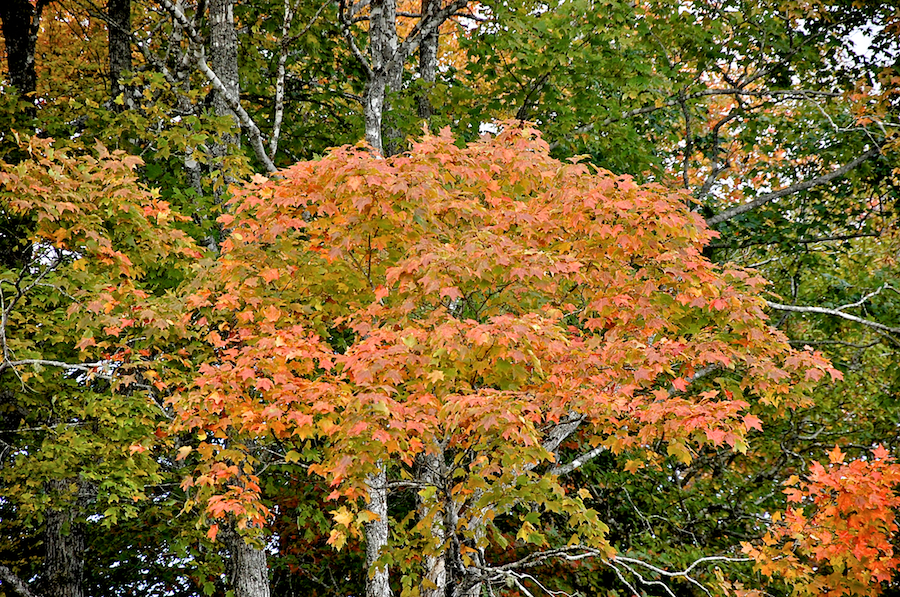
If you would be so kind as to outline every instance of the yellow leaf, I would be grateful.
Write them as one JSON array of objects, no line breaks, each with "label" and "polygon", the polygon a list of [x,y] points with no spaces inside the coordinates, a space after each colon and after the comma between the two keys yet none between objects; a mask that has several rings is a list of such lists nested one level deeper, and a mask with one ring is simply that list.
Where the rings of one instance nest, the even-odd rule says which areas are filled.
[{"label": "yellow leaf", "polygon": [[349,527],[353,520],[354,516],[352,512],[345,507],[340,508],[330,512],[337,523],[343,526]]},{"label": "yellow leaf", "polygon": [[628,460],[625,465],[625,471],[630,473],[634,473],[643,468],[644,462],[640,460]]}]

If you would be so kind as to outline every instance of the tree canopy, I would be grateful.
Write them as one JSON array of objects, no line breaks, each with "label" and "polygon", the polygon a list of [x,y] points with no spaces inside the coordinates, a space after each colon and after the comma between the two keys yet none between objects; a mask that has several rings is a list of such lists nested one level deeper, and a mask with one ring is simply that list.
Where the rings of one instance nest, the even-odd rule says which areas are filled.
[{"label": "tree canopy", "polygon": [[84,595],[457,595],[873,595],[896,589],[898,358],[897,108],[900,13],[892,1],[792,0],[485,2],[451,1],[11,0],[0,4],[3,57],[0,74],[0,593],[76,597]]}]

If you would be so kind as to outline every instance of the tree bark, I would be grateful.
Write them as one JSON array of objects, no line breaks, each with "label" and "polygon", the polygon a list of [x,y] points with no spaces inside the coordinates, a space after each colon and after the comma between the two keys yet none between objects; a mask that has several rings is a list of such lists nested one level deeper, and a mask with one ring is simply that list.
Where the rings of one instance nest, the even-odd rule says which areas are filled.
[{"label": "tree bark", "polygon": [[10,569],[6,566],[0,564],[0,580],[9,585],[19,594],[23,597],[40,597],[30,590],[27,584]]},{"label": "tree bark", "polygon": [[[437,53],[439,41],[439,28],[435,28],[421,37],[419,44],[419,58],[418,73],[423,84],[417,99],[419,117],[428,120],[433,115],[433,108],[429,98],[429,94],[436,80],[437,64]],[[441,0],[421,0],[421,9],[422,19],[434,19],[441,6]]]},{"label": "tree bark", "polygon": [[[240,92],[236,33],[233,14],[234,0],[209,0],[210,64],[225,89],[214,89],[212,98],[215,111],[218,116],[230,116],[240,132],[240,120],[232,107],[233,103],[228,99],[239,100]],[[240,142],[240,133],[236,133],[223,133],[217,142],[211,144],[210,151],[212,162],[209,166],[212,175],[213,195],[216,205],[224,202],[227,185],[236,181],[230,177],[224,167],[225,157],[236,150]],[[222,228],[215,223],[210,235],[205,242],[212,250],[217,251]]]},{"label": "tree bark", "polygon": [[[237,47],[237,36],[234,24],[233,6],[235,0],[209,0],[210,65],[223,84],[226,91],[233,98],[238,98],[240,94]],[[240,127],[240,120],[232,109],[225,95],[218,90],[213,90],[213,104],[216,114],[220,116],[231,116],[237,126]],[[216,155],[217,158],[224,157],[229,145],[235,145],[240,141],[236,135],[223,135],[221,145],[216,149],[222,155]]]},{"label": "tree bark", "polygon": [[383,0],[382,16],[383,20],[381,49],[385,75],[384,126],[384,132],[383,147],[385,156],[394,156],[402,151],[403,135],[401,131],[397,111],[391,107],[391,94],[397,94],[401,91],[405,60],[398,55],[397,10],[397,0]]},{"label": "tree bark", "polygon": [[[78,521],[83,500],[82,496],[78,496],[68,504],[63,504],[49,511],[46,516],[44,534],[45,553],[42,592],[46,597],[83,597],[84,543],[84,534],[82,526]],[[65,479],[59,479],[46,482],[47,489],[59,502],[64,502],[66,494],[70,491],[70,485],[77,482]],[[83,488],[79,482],[79,493],[84,493]]]},{"label": "tree bark", "polygon": [[[423,584],[420,590],[421,597],[445,597],[447,590],[447,577],[446,554],[443,548],[446,538],[443,516],[436,515],[430,529],[432,536],[440,542],[441,550],[435,555],[426,554],[424,558]],[[445,497],[446,472],[442,462],[443,454],[424,454],[418,459],[417,478],[424,486],[435,486],[435,500],[442,505],[445,513],[447,505]],[[429,505],[420,499],[418,506],[420,517],[427,515]]]},{"label": "tree bark", "polygon": [[269,597],[270,589],[268,575],[267,556],[264,549],[260,549],[246,542],[242,536],[234,529],[229,529],[226,536],[231,552],[231,559],[229,565],[231,569],[232,585],[235,597]]},{"label": "tree bark", "polygon": [[364,527],[366,540],[366,564],[368,573],[366,585],[366,597],[391,597],[391,591],[389,581],[389,570],[387,566],[376,567],[376,563],[387,544],[389,532],[386,468],[382,465],[377,473],[370,474],[366,481],[369,500],[368,509],[379,517],[378,519],[366,523]]},{"label": "tree bark", "polygon": [[130,96],[130,89],[121,83],[124,73],[132,71],[131,50],[131,0],[108,0],[107,4],[108,24],[108,42],[110,89],[111,98],[115,100],[119,95],[123,95],[123,105],[113,104],[117,110],[133,108],[133,100]]},{"label": "tree bark", "polygon": [[0,21],[7,51],[7,64],[10,81],[23,99],[31,104],[29,115],[34,116],[34,94],[36,90],[35,49],[42,10],[49,0],[39,0],[33,5],[27,0],[1,0],[0,5]]},{"label": "tree bark", "polygon": [[385,30],[387,25],[385,17],[385,4],[396,0],[373,0],[370,4],[369,31],[369,51],[371,63],[371,71],[368,76],[364,92],[364,112],[366,140],[373,149],[381,155],[385,155],[382,136],[382,128],[385,109],[385,101],[387,82],[384,45],[388,34]]}]

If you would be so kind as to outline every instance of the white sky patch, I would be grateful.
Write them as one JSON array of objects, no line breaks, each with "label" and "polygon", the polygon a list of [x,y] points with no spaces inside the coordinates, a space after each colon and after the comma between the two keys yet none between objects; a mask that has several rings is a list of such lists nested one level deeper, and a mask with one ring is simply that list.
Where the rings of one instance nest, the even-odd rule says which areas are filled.
[{"label": "white sky patch", "polygon": [[858,27],[849,34],[848,39],[852,44],[851,49],[856,55],[861,57],[869,54],[871,44],[874,38],[874,35],[871,27]]}]

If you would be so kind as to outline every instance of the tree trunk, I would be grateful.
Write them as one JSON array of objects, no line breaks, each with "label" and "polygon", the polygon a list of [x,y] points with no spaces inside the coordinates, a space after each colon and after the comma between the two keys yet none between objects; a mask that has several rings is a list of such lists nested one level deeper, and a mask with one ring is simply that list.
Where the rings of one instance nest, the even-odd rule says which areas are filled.
[{"label": "tree trunk", "polygon": [[379,519],[368,522],[364,525],[366,540],[366,563],[368,574],[366,584],[366,597],[391,597],[391,591],[389,581],[389,570],[387,566],[375,567],[378,559],[387,544],[389,529],[387,501],[387,478],[385,469],[382,464],[380,470],[376,473],[369,475],[366,481],[369,499],[368,510],[377,515]]},{"label": "tree trunk", "polygon": [[[210,66],[224,85],[228,95],[235,99],[239,98],[240,92],[237,46],[237,38],[233,15],[234,0],[209,0],[210,55]],[[210,151],[212,162],[209,166],[212,177],[212,186],[214,202],[219,205],[224,202],[227,185],[237,181],[227,173],[224,164],[225,157],[236,150],[240,142],[240,132],[236,134],[228,133],[222,134],[217,142],[211,144]],[[213,106],[218,116],[230,116],[240,131],[240,121],[222,92],[213,91]],[[205,244],[216,252],[222,232],[220,226],[215,223]]]},{"label": "tree trunk", "polygon": [[399,123],[398,112],[391,106],[391,95],[396,95],[401,91],[405,60],[398,56],[397,9],[397,0],[384,0],[382,14],[384,23],[381,47],[382,56],[385,72],[385,80],[386,84],[383,121],[384,129],[383,147],[385,156],[392,156],[398,154],[402,150],[403,136]]},{"label": "tree trunk", "polygon": [[[237,42],[233,11],[234,0],[210,0],[209,5],[210,53],[210,65],[225,87],[229,95],[238,99],[240,92],[238,65]],[[232,110],[221,93],[213,91],[213,105],[217,115],[222,116],[231,116],[237,126],[241,124],[236,114]],[[224,157],[229,145],[235,145],[240,141],[236,135],[223,135],[221,144],[215,151],[221,152],[216,158]]]},{"label": "tree trunk", "polygon": [[[45,522],[44,537],[45,548],[43,581],[41,593],[46,597],[83,597],[82,587],[84,564],[84,534],[82,526],[78,521],[80,510],[83,506],[83,497],[80,495],[67,505],[62,503],[47,513]],[[48,481],[46,485],[48,492],[52,494],[57,501],[64,502],[70,486],[75,481],[63,479]],[[85,493],[80,483],[79,494]]]},{"label": "tree trunk", "polygon": [[[442,516],[435,516],[430,530],[433,537],[441,543],[441,550],[435,555],[425,555],[423,576],[425,581],[420,590],[421,597],[444,597],[447,593],[447,581],[446,554],[443,549],[446,535]],[[435,500],[443,504],[445,512],[447,504],[444,495],[445,481],[445,468],[442,462],[443,454],[424,454],[419,458],[417,470],[417,480],[424,484],[436,487]],[[419,500],[419,514],[424,517],[427,513],[428,505]]]},{"label": "tree trunk", "polygon": [[[421,38],[419,44],[419,59],[418,72],[423,85],[417,99],[419,117],[428,120],[433,115],[433,108],[429,98],[429,94],[436,80],[437,64],[437,53],[439,41],[439,27],[437,27]],[[441,0],[421,0],[421,12],[423,20],[432,19],[441,7]]]},{"label": "tree trunk", "polygon": [[231,570],[232,586],[235,597],[269,597],[270,591],[268,575],[267,556],[264,549],[260,549],[246,542],[242,536],[234,529],[229,529],[226,536],[231,552],[231,558],[229,565]]},{"label": "tree trunk", "polygon": [[28,0],[1,0],[0,5],[0,22],[6,47],[8,71],[11,85],[15,86],[21,97],[31,104],[29,115],[34,116],[34,95],[36,88],[35,49],[41,13],[48,0],[38,0],[34,5]]},{"label": "tree trunk", "polygon": [[365,86],[364,97],[365,141],[380,155],[384,155],[382,139],[382,120],[384,107],[385,89],[386,85],[384,73],[376,71],[367,81]]},{"label": "tree trunk", "polygon": [[364,110],[366,141],[380,154],[387,157],[400,152],[402,141],[402,136],[396,115],[392,111],[387,94],[401,90],[404,60],[398,53],[398,37],[396,25],[397,15],[397,0],[373,0],[370,4],[369,31],[369,51],[371,62],[371,70],[364,92]]},{"label": "tree trunk", "polygon": [[121,83],[124,73],[132,71],[130,35],[131,31],[131,0],[108,0],[107,4],[108,24],[108,42],[110,85],[110,93],[113,100],[123,95],[123,105],[113,104],[117,110],[133,108],[133,100],[130,96],[130,89]]},{"label": "tree trunk", "polygon": [[385,99],[387,80],[383,47],[386,34],[385,29],[384,4],[394,0],[372,0],[370,4],[369,31],[369,51],[371,62],[371,70],[364,89],[364,108],[365,134],[366,140],[378,154],[384,155],[384,150],[382,136],[382,124],[385,107]]}]

